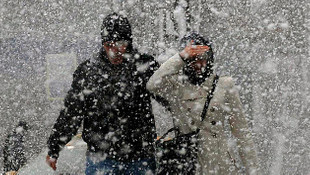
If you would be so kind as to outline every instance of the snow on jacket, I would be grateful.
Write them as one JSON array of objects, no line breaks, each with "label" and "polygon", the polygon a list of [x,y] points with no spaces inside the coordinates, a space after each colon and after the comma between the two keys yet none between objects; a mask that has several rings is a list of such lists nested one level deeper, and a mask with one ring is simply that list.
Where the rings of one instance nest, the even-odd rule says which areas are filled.
[{"label": "snow on jacket", "polygon": [[122,64],[118,65],[114,65],[109,62],[104,51],[103,48],[94,59],[88,60],[80,64],[74,74],[71,87],[64,101],[65,107],[61,112],[53,128],[53,131],[48,140],[49,155],[57,158],[62,147],[76,134],[83,120],[83,131],[82,135],[83,139],[88,145],[88,151],[93,152],[100,152],[111,158],[123,161],[129,161],[134,159],[154,157],[154,147],[153,143],[156,138],[154,117],[151,111],[150,94],[146,89],[146,84],[148,80],[158,66],[153,57],[143,54],[142,55],[137,52],[132,52],[130,58],[124,60]]},{"label": "snow on jacket", "polygon": [[[175,125],[179,127],[182,133],[190,133],[200,127],[199,138],[199,146],[198,161],[200,169],[197,174],[221,174],[225,175],[230,174],[240,174],[242,170],[241,166],[237,164],[238,156],[245,168],[247,174],[257,174],[257,158],[250,132],[248,128],[246,119],[242,111],[242,106],[240,101],[238,92],[231,77],[220,77],[215,90],[214,95],[210,103],[205,119],[201,123],[201,115],[204,105],[207,96],[212,87],[212,85],[215,75],[211,75],[199,86],[190,83],[182,71],[185,64],[178,53],[165,62],[152,76],[147,84],[147,89],[156,94],[161,96],[169,101],[170,108],[175,121]],[[232,146],[229,135],[231,133],[236,139],[238,145]],[[233,153],[238,148],[238,154]]]}]

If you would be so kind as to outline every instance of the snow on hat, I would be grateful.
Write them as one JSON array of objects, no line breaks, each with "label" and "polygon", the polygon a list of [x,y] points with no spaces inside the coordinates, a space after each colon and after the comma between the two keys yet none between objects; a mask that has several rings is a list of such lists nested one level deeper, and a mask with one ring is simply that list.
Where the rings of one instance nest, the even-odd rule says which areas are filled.
[{"label": "snow on hat", "polygon": [[131,27],[127,18],[117,14],[118,13],[113,13],[109,15],[104,19],[101,27],[101,31],[102,43],[104,43],[108,41],[116,41],[125,40],[130,42],[131,44],[132,40],[132,34]]}]

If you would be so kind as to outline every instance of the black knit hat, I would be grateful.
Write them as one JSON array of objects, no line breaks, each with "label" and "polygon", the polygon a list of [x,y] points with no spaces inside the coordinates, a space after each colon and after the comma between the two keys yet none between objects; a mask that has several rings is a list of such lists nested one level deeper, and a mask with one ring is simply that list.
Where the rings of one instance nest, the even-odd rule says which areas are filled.
[{"label": "black knit hat", "polygon": [[103,22],[101,28],[101,30],[102,44],[108,41],[116,41],[125,40],[131,43],[132,43],[132,34],[131,27],[127,18],[117,14],[118,13],[113,13],[109,15],[103,20]]},{"label": "black knit hat", "polygon": [[181,49],[184,49],[189,41],[193,40],[194,41],[193,45],[205,45],[211,47],[211,42],[207,39],[205,38],[201,35],[196,32],[193,32],[186,35],[181,39],[180,44]]}]

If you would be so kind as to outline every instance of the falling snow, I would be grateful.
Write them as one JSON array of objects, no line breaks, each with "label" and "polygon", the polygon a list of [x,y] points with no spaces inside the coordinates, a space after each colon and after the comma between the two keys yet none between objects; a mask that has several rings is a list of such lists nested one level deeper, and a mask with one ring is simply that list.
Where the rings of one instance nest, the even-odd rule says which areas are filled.
[{"label": "falling snow", "polygon": [[[127,16],[131,24],[133,33],[133,44],[140,52],[153,55],[160,64],[179,51],[179,39],[188,31],[197,31],[212,40],[215,56],[215,69],[218,74],[232,76],[236,82],[248,123],[252,131],[261,173],[266,175],[289,174],[310,174],[310,119],[310,80],[309,33],[310,25],[308,0],[290,1],[270,0],[234,0],[212,1],[198,0],[193,1],[183,0],[148,0],[144,1],[134,0],[125,1],[121,0],[106,1],[102,0],[54,1],[39,0],[32,2],[24,0],[18,1],[2,0],[0,4],[0,88],[1,92],[0,115],[0,174],[4,172],[4,151],[7,137],[14,134],[23,139],[22,152],[28,162],[20,169],[20,174],[54,174],[45,164],[46,142],[52,130],[53,125],[63,107],[63,100],[70,87],[73,73],[80,63],[94,56],[101,46],[100,29],[102,20],[108,13],[115,12]],[[83,174],[85,167],[85,158],[86,144],[76,135],[60,153],[58,173],[68,173]],[[162,135],[173,125],[171,114],[159,104],[152,101],[158,135]],[[86,95],[91,95],[94,89],[86,89],[76,96],[83,102]],[[20,121],[26,121],[29,127],[26,133],[22,127],[16,127]],[[115,143],[117,139],[112,131],[105,137],[110,137]],[[141,72],[148,68],[149,64],[138,65]],[[234,111],[225,105],[221,107],[227,111]],[[228,145],[235,146],[233,138]],[[202,107],[196,105],[194,111]],[[129,151],[125,146],[124,152]],[[64,136],[63,141],[69,139]],[[109,78],[105,73],[104,78]],[[185,154],[184,149],[180,153]]]}]

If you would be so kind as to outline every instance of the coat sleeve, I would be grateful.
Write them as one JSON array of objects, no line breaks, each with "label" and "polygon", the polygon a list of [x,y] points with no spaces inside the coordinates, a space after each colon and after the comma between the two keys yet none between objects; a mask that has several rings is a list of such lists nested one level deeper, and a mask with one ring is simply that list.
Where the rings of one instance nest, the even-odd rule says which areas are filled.
[{"label": "coat sleeve", "polygon": [[179,55],[180,54],[176,54],[161,65],[157,71],[152,75],[147,84],[147,89],[157,96],[160,96],[166,99],[168,99],[171,94],[173,87],[175,84],[170,76],[178,74],[179,72],[185,64],[184,62]]},{"label": "coat sleeve", "polygon": [[225,84],[229,86],[227,86],[226,98],[228,101],[230,112],[229,124],[231,125],[232,133],[237,139],[238,148],[241,159],[244,166],[247,174],[259,174],[258,171],[258,165],[255,147],[254,148],[254,143],[252,139],[252,136],[242,109],[242,105],[239,96],[238,90],[235,86],[233,81],[230,77],[225,80]]},{"label": "coat sleeve", "polygon": [[65,146],[77,132],[77,131],[80,126],[84,116],[85,107],[84,103],[83,92],[83,86],[85,81],[86,75],[85,77],[86,64],[81,64],[77,69],[73,75],[73,79],[70,90],[68,92],[64,101],[64,109],[60,110],[60,114],[55,123],[53,127],[52,132],[47,142],[49,151],[48,150],[48,155],[55,158],[58,158],[61,148]]}]

